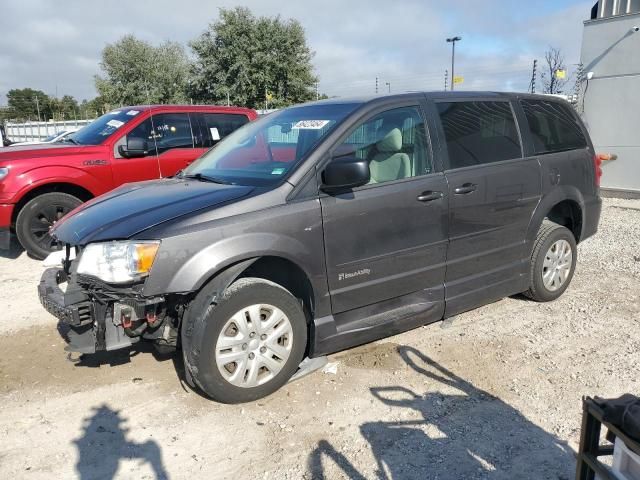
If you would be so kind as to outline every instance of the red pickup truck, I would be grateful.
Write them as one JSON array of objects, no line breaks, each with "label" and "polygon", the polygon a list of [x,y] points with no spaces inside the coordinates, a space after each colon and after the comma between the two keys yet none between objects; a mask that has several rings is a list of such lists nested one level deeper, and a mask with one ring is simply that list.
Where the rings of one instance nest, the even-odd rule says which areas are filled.
[{"label": "red pickup truck", "polygon": [[170,176],[181,170],[226,135],[257,117],[255,110],[235,107],[158,105],[125,107],[109,112],[58,144],[0,148],[0,249],[8,249],[10,245],[10,233],[14,231],[20,243],[31,256],[42,259],[55,247],[48,233],[51,225],[83,202],[113,189],[121,184]]}]

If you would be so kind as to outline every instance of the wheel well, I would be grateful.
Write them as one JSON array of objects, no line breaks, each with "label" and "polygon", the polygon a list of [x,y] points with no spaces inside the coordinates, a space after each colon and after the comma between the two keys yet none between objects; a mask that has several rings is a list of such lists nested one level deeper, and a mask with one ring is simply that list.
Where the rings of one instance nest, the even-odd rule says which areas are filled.
[{"label": "wheel well", "polygon": [[94,197],[92,193],[85,189],[74,184],[66,183],[53,183],[40,186],[26,193],[16,205],[12,214],[12,224],[15,224],[16,219],[19,212],[25,204],[37,196],[47,193],[55,192],[66,193],[74,196],[85,202]]},{"label": "wheel well", "polygon": [[310,282],[304,271],[294,263],[281,257],[266,256],[258,259],[239,275],[239,278],[246,277],[254,277],[269,280],[280,285],[290,291],[294,296],[302,301],[306,314],[313,314],[315,307],[314,293]]},{"label": "wheel well", "polygon": [[580,207],[576,202],[569,200],[564,200],[553,207],[546,216],[550,220],[564,226],[572,232],[577,243],[578,241],[579,243],[582,229],[582,212]]}]

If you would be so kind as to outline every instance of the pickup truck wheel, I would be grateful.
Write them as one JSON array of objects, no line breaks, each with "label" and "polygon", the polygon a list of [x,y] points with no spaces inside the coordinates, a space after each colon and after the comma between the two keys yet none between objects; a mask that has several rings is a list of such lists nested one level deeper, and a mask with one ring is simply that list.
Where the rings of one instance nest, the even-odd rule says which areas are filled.
[{"label": "pickup truck wheel", "polygon": [[544,302],[555,300],[562,295],[569,285],[574,273],[577,257],[577,248],[575,239],[571,231],[564,227],[545,219],[538,233],[534,246],[531,259],[530,288],[524,294],[535,301]]},{"label": "pickup truck wheel", "polygon": [[198,296],[211,297],[204,288],[194,300],[192,306],[208,305],[204,312],[190,311],[186,315],[203,315],[202,337],[197,341],[196,351],[186,352],[192,364],[191,373],[197,385],[214,400],[226,403],[241,403],[255,400],[271,394],[283,386],[296,371],[303,357],[307,339],[307,327],[306,318],[299,301],[289,292],[278,284],[258,278],[241,278],[226,289],[220,298],[213,303]]},{"label": "pickup truck wheel", "polygon": [[37,259],[43,259],[51,252],[57,249],[49,233],[50,227],[68,213],[83,202],[76,197],[65,193],[51,192],[37,196],[25,204],[18,214],[16,221],[16,234],[20,243],[29,255]]}]

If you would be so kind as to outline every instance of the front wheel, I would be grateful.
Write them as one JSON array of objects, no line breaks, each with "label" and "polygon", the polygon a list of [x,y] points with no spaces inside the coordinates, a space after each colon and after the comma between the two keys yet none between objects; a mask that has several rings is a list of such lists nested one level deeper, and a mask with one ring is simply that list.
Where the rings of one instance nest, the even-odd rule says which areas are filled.
[{"label": "front wheel", "polygon": [[29,255],[37,259],[44,259],[48,254],[57,249],[57,247],[49,233],[50,228],[65,215],[83,202],[76,197],[62,192],[52,192],[39,195],[25,204],[20,211],[16,220],[16,234],[20,243]]},{"label": "front wheel", "polygon": [[197,385],[213,399],[225,403],[241,403],[255,400],[273,393],[286,383],[295,372],[303,357],[306,348],[307,334],[306,318],[299,302],[292,294],[278,284],[258,278],[241,278],[227,288],[219,299],[212,303],[212,292],[208,292],[206,287],[197,295],[182,321],[203,325],[195,330],[200,337],[193,340],[186,355],[191,366],[191,374]]},{"label": "front wheel", "polygon": [[536,301],[545,302],[554,300],[561,296],[568,287],[572,279],[575,269],[577,257],[577,248],[575,239],[571,231],[565,227],[545,219],[539,231],[534,246],[531,259],[530,282],[530,288],[523,294]]}]

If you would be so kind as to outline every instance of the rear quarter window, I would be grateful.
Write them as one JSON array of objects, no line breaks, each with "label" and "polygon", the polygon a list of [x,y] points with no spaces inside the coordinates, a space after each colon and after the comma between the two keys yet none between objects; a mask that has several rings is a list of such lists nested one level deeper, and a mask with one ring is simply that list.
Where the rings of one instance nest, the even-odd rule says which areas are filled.
[{"label": "rear quarter window", "polygon": [[436,103],[445,136],[449,160],[449,169],[453,169],[514,159],[523,157],[519,136],[511,106],[508,101],[461,101],[457,102],[444,102]]},{"label": "rear quarter window", "polygon": [[543,154],[585,148],[587,143],[581,127],[569,107],[558,102],[539,100],[521,100],[520,103],[524,111],[529,127],[533,143],[535,154]]}]

